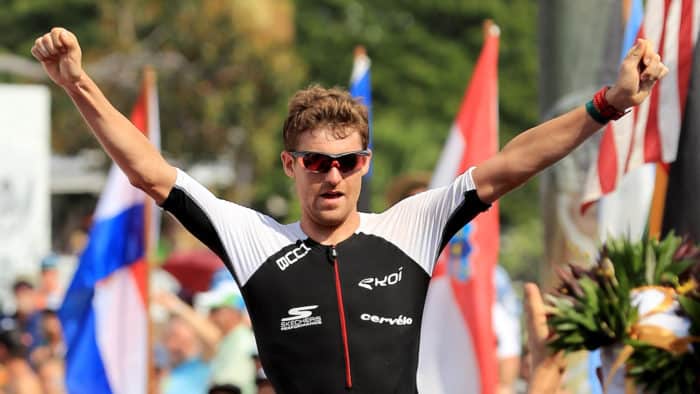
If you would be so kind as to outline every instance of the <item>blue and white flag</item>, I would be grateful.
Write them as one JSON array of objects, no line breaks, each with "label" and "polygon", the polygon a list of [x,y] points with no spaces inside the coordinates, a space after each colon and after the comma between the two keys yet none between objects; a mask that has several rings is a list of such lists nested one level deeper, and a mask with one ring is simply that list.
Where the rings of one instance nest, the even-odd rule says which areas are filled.
[{"label": "blue and white flag", "polygon": [[[70,394],[146,394],[148,377],[148,307],[147,284],[148,276],[145,209],[147,202],[144,193],[132,186],[124,173],[113,163],[104,189],[97,206],[88,242],[59,312],[67,347],[66,364],[66,386]],[[132,121],[140,130],[158,135],[157,112],[157,98],[153,81],[147,84],[132,114]]]},{"label": "blue and white flag", "polygon": [[[369,139],[367,148],[372,149],[373,145],[372,138],[372,106],[371,83],[370,68],[371,62],[365,51],[364,47],[359,46],[355,49],[354,62],[350,84],[350,92],[352,96],[358,99],[367,107],[368,113]],[[370,190],[369,186],[373,170],[370,162],[370,168],[367,174],[363,177],[361,193],[358,204],[358,209],[366,212],[370,212]]]}]

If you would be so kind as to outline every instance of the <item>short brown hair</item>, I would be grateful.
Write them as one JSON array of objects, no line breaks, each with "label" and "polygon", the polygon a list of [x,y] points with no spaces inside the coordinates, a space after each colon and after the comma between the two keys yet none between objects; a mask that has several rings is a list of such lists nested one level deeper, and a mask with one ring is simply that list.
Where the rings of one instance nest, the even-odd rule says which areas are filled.
[{"label": "short brown hair", "polygon": [[327,89],[317,85],[313,85],[305,89],[299,91],[289,100],[288,113],[283,129],[284,149],[290,151],[296,149],[300,134],[322,127],[327,127],[333,132],[333,136],[340,139],[345,138],[355,132],[359,132],[362,140],[363,149],[367,148],[369,139],[368,120],[368,112],[366,107],[346,91],[338,88],[331,88]]}]

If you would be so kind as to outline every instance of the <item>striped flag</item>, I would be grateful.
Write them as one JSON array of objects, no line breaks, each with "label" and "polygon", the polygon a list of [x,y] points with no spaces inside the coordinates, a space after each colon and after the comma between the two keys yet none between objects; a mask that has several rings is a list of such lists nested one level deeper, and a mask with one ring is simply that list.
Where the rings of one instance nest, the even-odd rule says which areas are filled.
[{"label": "striped flag", "polygon": [[697,197],[700,192],[700,153],[700,51],[696,51],[693,68],[693,73],[689,87],[687,106],[680,137],[677,160],[671,165],[668,183],[668,190],[663,221],[663,233],[673,230],[678,234],[688,235],[696,241],[700,240],[700,204],[698,204]]},{"label": "striped flag", "polygon": [[[352,70],[349,90],[352,97],[356,98],[367,107],[368,111],[369,141],[368,148],[372,150],[372,108],[371,79],[370,68],[371,62],[364,47],[360,46],[355,48],[353,69]],[[358,203],[358,210],[366,212],[370,212],[370,198],[371,194],[370,187],[370,183],[372,175],[372,166],[369,171],[362,179],[362,187],[360,197]]]},{"label": "striped flag", "polygon": [[693,53],[700,23],[700,0],[649,0],[646,4],[644,19],[638,35],[651,40],[665,65],[670,69],[668,75],[655,85],[649,98],[627,115],[619,120],[608,124],[603,132],[598,157],[591,167],[582,203],[583,211],[602,196],[617,188],[625,174],[645,163],[671,163],[676,159],[681,123],[683,118],[688,89],[688,85],[692,67]]},{"label": "striped flag", "polygon": [[[148,337],[147,290],[148,268],[146,257],[146,236],[145,223],[146,199],[143,193],[131,186],[125,174],[113,163],[106,184],[96,208],[87,246],[80,257],[79,265],[67,292],[59,313],[68,350],[66,358],[66,385],[70,394],[95,393],[135,394],[146,393],[147,387]],[[132,122],[146,134],[150,130],[157,131],[157,95],[153,78],[145,78],[144,88],[132,114]]]},{"label": "striped flag", "polygon": [[[652,163],[647,163],[631,170],[623,176],[615,189],[601,197],[598,201],[598,221],[599,237],[602,242],[610,236],[616,237],[625,236],[631,239],[641,239],[647,226],[647,220],[649,215],[654,188],[656,164]],[[619,62],[621,62],[635,43],[644,19],[644,13],[642,0],[634,0],[622,5],[624,14],[629,15],[625,28],[620,53]],[[624,6],[629,6],[629,12],[624,12]],[[597,377],[593,372],[593,380],[597,383]],[[619,124],[612,127],[620,127]]]},{"label": "striped flag", "polygon": [[[494,203],[488,211],[481,214],[456,234],[443,252],[434,271],[427,297],[420,344],[418,382],[420,392],[439,394],[458,393],[495,393],[498,381],[495,333],[492,327],[492,308],[494,301],[494,269],[497,263],[499,242],[498,204]],[[498,98],[497,73],[499,28],[491,24],[487,29],[486,38],[463,102],[449,135],[431,182],[431,187],[439,187],[450,183],[458,175],[495,154],[498,149]]]}]

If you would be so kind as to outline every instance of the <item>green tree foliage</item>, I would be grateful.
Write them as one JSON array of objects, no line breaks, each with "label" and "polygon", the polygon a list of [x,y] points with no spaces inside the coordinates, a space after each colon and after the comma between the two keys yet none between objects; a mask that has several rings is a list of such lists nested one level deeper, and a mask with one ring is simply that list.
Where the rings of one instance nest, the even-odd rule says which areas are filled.
[{"label": "green tree foliage", "polygon": [[[64,26],[76,32],[85,46],[89,48],[96,48],[100,46],[98,23],[99,7],[92,0],[65,0],[58,2],[47,0],[39,1],[5,0],[0,7],[0,29],[3,33],[0,37],[0,53],[12,53],[31,60],[30,50],[35,39],[53,26]],[[52,86],[52,146],[60,152],[74,152],[81,147],[93,144],[92,138],[86,133],[83,123],[69,99],[58,90]],[[30,78],[0,72],[0,82],[36,83],[41,82]],[[85,56],[90,58],[90,51]]]},{"label": "green tree foliage", "polygon": [[[304,68],[294,51],[293,5],[287,1],[226,2],[214,0],[184,0],[176,2],[161,0],[100,1],[95,5],[91,1],[64,0],[35,2],[30,6],[21,1],[14,1],[0,20],[12,26],[12,37],[0,37],[0,48],[29,58],[29,50],[35,38],[54,26],[63,26],[75,31],[82,45],[86,67],[114,104],[124,113],[129,113],[140,87],[140,72],[145,64],[155,64],[159,77],[161,127],[164,150],[180,162],[190,163],[196,160],[223,158],[232,159],[237,176],[237,185],[231,196],[250,204],[256,194],[267,194],[276,189],[286,190],[280,176],[267,177],[262,174],[280,174],[273,170],[279,160],[279,132],[287,99],[303,80]],[[58,88],[53,87],[53,149],[59,152],[72,153],[84,147],[96,145],[70,101]],[[32,21],[24,26],[22,20]]]}]

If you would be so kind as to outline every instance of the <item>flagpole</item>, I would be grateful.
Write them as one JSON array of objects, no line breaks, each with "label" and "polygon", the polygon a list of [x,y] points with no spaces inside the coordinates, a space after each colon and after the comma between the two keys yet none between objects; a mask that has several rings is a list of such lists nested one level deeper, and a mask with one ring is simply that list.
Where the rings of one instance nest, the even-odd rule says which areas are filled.
[{"label": "flagpole", "polygon": [[622,18],[623,26],[625,26],[628,22],[631,11],[632,1],[630,0],[622,0]]},{"label": "flagpole", "polygon": [[[499,366],[498,361],[497,348],[491,348],[491,353],[489,360],[496,369],[496,372],[491,374],[492,383],[495,383],[493,387],[486,388],[482,387],[481,393],[495,393],[499,391],[498,387],[499,377]],[[482,26],[483,39],[482,48],[485,47],[489,39],[495,34],[500,34],[497,26],[492,19],[484,19]],[[496,289],[493,282],[494,272],[499,258],[495,257],[486,276],[488,284],[482,284],[482,289],[485,287],[492,289]],[[498,137],[499,139],[498,126],[498,113],[496,110],[496,114],[495,126],[496,124],[494,146],[488,148],[495,148],[494,154],[498,152],[499,146]],[[492,210],[491,214],[496,214],[495,225],[495,233],[498,238],[500,232],[499,221],[499,206],[494,204],[496,210]],[[493,318],[491,315],[494,311],[489,311],[488,315],[488,326],[493,334],[493,338],[496,338],[495,329],[493,323]],[[489,295],[486,301],[493,305],[495,301],[495,295],[491,289],[491,292],[487,291],[485,293]],[[487,374],[482,373],[481,378],[488,377]],[[489,246],[495,246],[498,251],[499,244],[497,244]],[[498,89],[496,89],[496,101],[498,96]],[[496,70],[496,82],[498,73]],[[481,276],[482,280],[485,277]],[[484,294],[483,289],[481,294]]]},{"label": "flagpole", "polygon": [[490,37],[491,33],[491,29],[494,24],[493,20],[491,19],[485,19],[483,22],[482,26],[483,30],[483,37],[484,43]]},{"label": "flagpole", "polygon": [[354,58],[360,57],[361,56],[365,56],[367,55],[366,48],[362,45],[357,45],[354,49]]},{"label": "flagpole", "polygon": [[655,183],[651,206],[649,217],[649,238],[659,239],[661,235],[666,198],[668,188],[669,168],[665,165],[661,163],[656,163]]},{"label": "flagpole", "polygon": [[[369,173],[362,177],[362,182],[360,195],[358,201],[358,210],[365,212],[371,212],[371,169]],[[367,52],[364,46],[358,45],[354,48],[353,57],[353,73],[358,60],[358,59],[367,57]],[[369,136],[369,148],[372,149],[372,135],[371,114],[368,120]],[[368,105],[368,110],[371,111],[370,104],[367,100],[364,102]],[[369,97],[365,97],[364,100],[370,99]],[[353,83],[351,80],[351,86]]]},{"label": "flagpole", "polygon": [[[151,230],[152,222],[153,202],[147,197],[144,206],[144,237],[145,253],[144,257],[146,265],[145,285],[147,305],[146,306],[147,328],[146,350],[147,358],[146,367],[147,369],[146,392],[150,394],[156,394],[156,381],[153,352],[154,334],[153,324],[150,313],[151,299],[150,283],[151,271],[151,259],[154,254],[153,235]],[[151,133],[148,114],[152,111],[150,99],[151,94],[150,90],[155,87],[156,77],[154,69],[150,66],[145,66],[143,72],[142,90],[145,94],[146,120],[146,130],[144,130],[146,137],[150,139]]]}]

